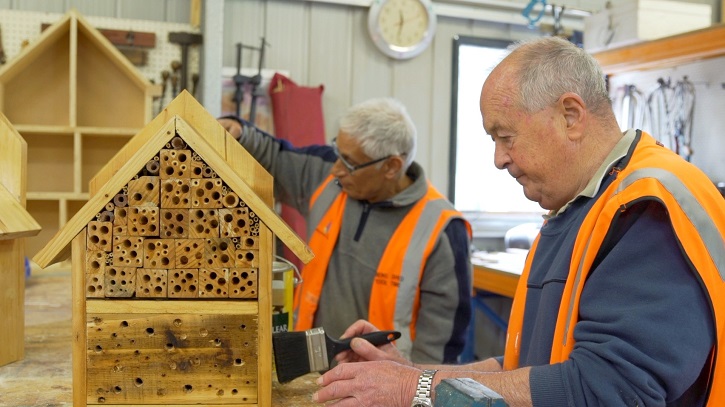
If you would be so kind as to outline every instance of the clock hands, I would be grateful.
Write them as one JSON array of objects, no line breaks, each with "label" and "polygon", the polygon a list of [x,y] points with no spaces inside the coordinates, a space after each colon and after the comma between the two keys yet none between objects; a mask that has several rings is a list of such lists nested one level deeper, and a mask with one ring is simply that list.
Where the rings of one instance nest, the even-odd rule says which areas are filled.
[{"label": "clock hands", "polygon": [[402,31],[404,23],[404,15],[402,9],[400,10],[399,11],[398,31],[397,36],[399,41],[402,34]]}]

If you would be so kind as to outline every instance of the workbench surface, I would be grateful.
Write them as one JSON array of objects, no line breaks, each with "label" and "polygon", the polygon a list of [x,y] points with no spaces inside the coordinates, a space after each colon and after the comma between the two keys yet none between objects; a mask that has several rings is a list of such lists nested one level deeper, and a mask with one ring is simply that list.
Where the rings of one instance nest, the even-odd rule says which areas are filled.
[{"label": "workbench surface", "polygon": [[[0,406],[19,406],[68,407],[72,406],[72,375],[71,346],[72,339],[71,306],[71,275],[69,269],[59,269],[55,270],[34,272],[26,281],[25,300],[25,356],[23,360],[0,367]],[[321,406],[311,401],[311,395],[317,388],[315,381],[320,374],[314,373],[299,378],[285,385],[273,383],[273,406],[293,406],[298,407]]]}]

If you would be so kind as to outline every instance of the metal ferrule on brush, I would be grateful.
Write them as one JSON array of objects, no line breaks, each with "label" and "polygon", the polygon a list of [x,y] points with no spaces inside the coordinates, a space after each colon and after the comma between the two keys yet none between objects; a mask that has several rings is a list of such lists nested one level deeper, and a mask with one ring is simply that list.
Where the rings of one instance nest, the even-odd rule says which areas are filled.
[{"label": "metal ferrule on brush", "polygon": [[314,328],[306,331],[310,371],[312,372],[325,370],[329,368],[329,364],[327,352],[325,329],[319,328]]}]

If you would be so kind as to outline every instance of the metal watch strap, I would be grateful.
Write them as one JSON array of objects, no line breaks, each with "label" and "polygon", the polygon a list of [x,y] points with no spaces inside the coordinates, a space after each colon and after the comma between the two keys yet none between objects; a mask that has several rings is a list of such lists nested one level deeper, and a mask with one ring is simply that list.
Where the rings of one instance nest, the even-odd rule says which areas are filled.
[{"label": "metal watch strap", "polygon": [[421,374],[418,381],[418,385],[416,391],[415,398],[422,399],[430,399],[431,392],[432,386],[433,378],[437,370],[424,370]]}]

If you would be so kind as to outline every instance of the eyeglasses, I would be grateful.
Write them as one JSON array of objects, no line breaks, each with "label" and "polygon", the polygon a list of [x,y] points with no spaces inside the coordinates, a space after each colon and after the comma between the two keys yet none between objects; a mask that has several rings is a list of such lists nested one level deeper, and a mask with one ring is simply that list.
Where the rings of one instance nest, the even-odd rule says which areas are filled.
[{"label": "eyeglasses", "polygon": [[332,141],[332,145],[334,153],[343,165],[351,175],[355,171],[378,163],[388,159],[393,155],[388,155],[384,157],[377,159],[372,160],[368,162],[362,164],[354,165],[348,162],[340,153],[337,146],[336,141],[336,137]]}]

